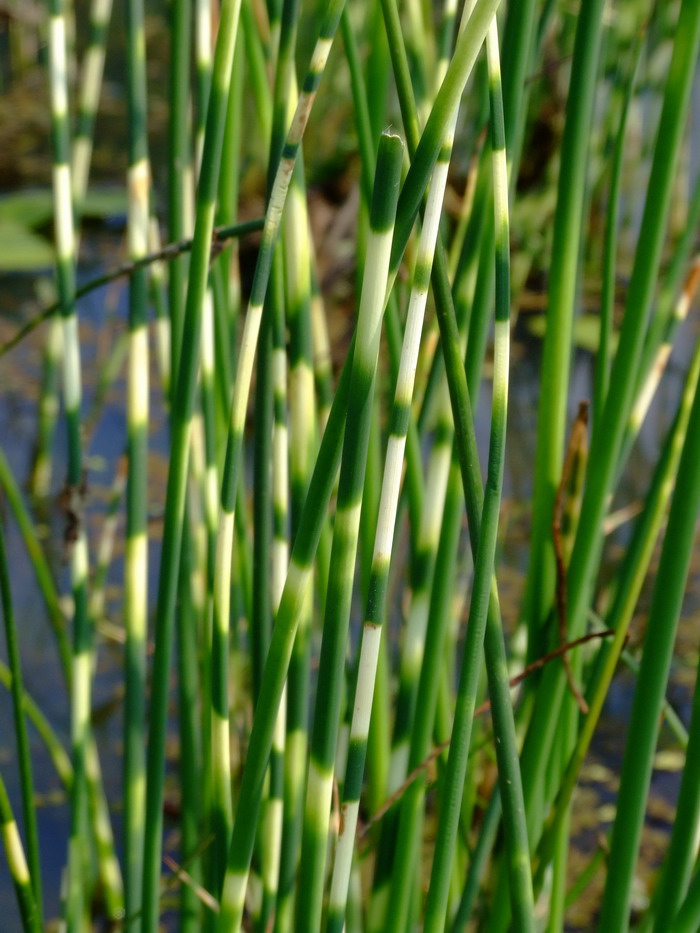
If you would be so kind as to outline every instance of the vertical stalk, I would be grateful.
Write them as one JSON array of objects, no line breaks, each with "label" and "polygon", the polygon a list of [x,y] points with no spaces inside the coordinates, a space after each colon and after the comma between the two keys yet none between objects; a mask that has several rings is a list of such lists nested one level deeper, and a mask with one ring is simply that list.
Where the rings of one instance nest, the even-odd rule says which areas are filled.
[{"label": "vertical stalk", "polygon": [[473,509],[469,513],[475,569],[464,656],[436,843],[436,850],[425,912],[425,930],[438,932],[445,924],[451,865],[454,853],[459,811],[470,742],[482,638],[486,638],[486,663],[494,706],[493,710],[499,772],[505,790],[502,794],[513,916],[518,930],[534,930],[532,886],[514,727],[508,689],[502,631],[496,608],[498,604],[493,573],[504,464],[507,410],[510,331],[510,287],[508,185],[497,29],[495,17],[490,24],[486,39],[491,105],[491,124],[494,178],[496,301],[492,414],[487,478],[484,490],[480,528],[475,527]]},{"label": "vertical stalk", "polygon": [[542,385],[546,387],[541,396],[538,411],[538,433],[533,502],[533,525],[524,611],[529,630],[528,651],[531,659],[545,652],[543,629],[552,604],[555,580],[555,566],[551,535],[551,524],[555,494],[561,472],[566,421],[573,317],[586,185],[588,146],[594,99],[604,0],[592,0],[582,5],[578,18],[561,158],[548,293],[547,329],[542,359]]},{"label": "vertical stalk", "polygon": [[87,849],[85,833],[86,817],[86,749],[88,744],[91,682],[90,653],[91,634],[87,608],[87,583],[88,563],[87,544],[83,522],[83,472],[80,425],[82,389],[78,323],[75,308],[75,247],[70,160],[70,134],[68,120],[68,73],[65,18],[63,0],[50,0],[49,71],[51,90],[54,159],[53,182],[57,268],[57,283],[63,326],[64,394],[68,441],[68,471],[66,489],[68,520],[67,534],[71,552],[71,581],[74,602],[71,722],[71,734],[74,775],[71,796],[71,819],[68,862],[67,920],[69,933],[81,928],[85,893],[82,877]]},{"label": "vertical stalk", "polygon": [[[177,242],[190,233],[186,224],[187,189],[190,182],[189,163],[189,118],[188,114],[191,17],[191,0],[173,0],[171,11],[170,107],[168,133],[168,235],[171,242]],[[170,346],[171,358],[170,367],[173,404],[181,349],[188,259],[186,255],[178,255],[169,264]]]},{"label": "vertical stalk", "polygon": [[601,289],[600,332],[599,347],[595,365],[595,374],[593,398],[593,423],[598,424],[608,389],[615,300],[615,275],[617,255],[618,221],[620,190],[629,105],[633,97],[635,84],[643,43],[639,41],[624,92],[611,169],[604,240],[603,259],[603,275]]},{"label": "vertical stalk", "polygon": [[[128,933],[138,933],[142,889],[145,788],[145,690],[148,593],[147,480],[149,405],[149,372],[147,316],[148,291],[147,269],[137,268],[131,278],[129,297],[129,359],[127,413],[127,460],[125,581],[124,602],[125,630],[124,803],[125,907]],[[148,253],[150,176],[147,145],[147,97],[143,0],[127,0],[127,74],[129,107],[128,236],[129,257],[133,263]]]},{"label": "vertical stalk", "polygon": [[[102,82],[107,32],[113,0],[93,0],[90,10],[90,32],[82,66],[77,124],[72,155],[72,190],[74,207],[79,217],[86,192],[92,148],[94,124]],[[48,495],[50,485],[52,456],[51,451],[59,408],[59,369],[62,357],[62,341],[60,315],[53,315],[49,322],[43,365],[43,381],[39,407],[39,424],[36,459],[33,470],[32,487],[35,493],[41,496]]]},{"label": "vertical stalk", "polygon": [[602,933],[623,929],[629,923],[629,901],[660,721],[659,715],[667,680],[696,528],[697,515],[700,510],[700,471],[696,468],[700,458],[700,392],[696,392],[680,463],[650,609],[649,620],[630,720],[629,735],[622,767],[616,817],[612,833],[610,857],[599,927]]},{"label": "vertical stalk", "polygon": [[[700,6],[684,0],[680,12],[644,212],[618,347],[611,372],[609,389],[599,428],[594,431],[590,450],[588,476],[581,509],[581,517],[568,572],[568,615],[570,636],[574,638],[581,634],[587,613],[591,589],[602,546],[601,528],[611,486],[617,470],[626,420],[630,411],[644,336],[646,321],[660,260],[674,174],[700,39]],[[551,667],[544,672],[531,725],[523,750],[523,773],[529,820],[531,816],[531,796],[535,793],[541,756],[549,750],[553,724],[565,687],[565,680],[559,669]],[[530,823],[534,844],[539,834]]]},{"label": "vertical stalk", "polygon": [[264,777],[268,762],[276,720],[297,628],[305,607],[315,558],[340,459],[344,422],[348,403],[353,341],[340,377],[310,482],[293,547],[289,568],[276,619],[250,738],[232,836],[217,933],[240,929],[245,891],[254,842]]},{"label": "vertical stalk", "polygon": [[[289,489],[287,409],[287,374],[284,313],[281,304],[277,303],[272,328],[272,375],[274,410],[272,449],[272,479],[273,530],[271,580],[272,611],[276,613],[283,590],[289,562]],[[285,736],[286,730],[286,695],[282,696],[278,712],[271,753],[269,790],[263,836],[263,902],[260,920],[260,929],[267,932],[276,909],[279,878],[283,828]]]},{"label": "vertical stalk", "polygon": [[315,931],[320,925],[326,851],[335,756],[339,722],[343,672],[360,516],[379,344],[403,146],[399,136],[386,132],[381,139],[378,155],[365,272],[358,314],[357,335],[350,386],[351,404],[347,414],[331,559],[308,779],[299,885],[304,894],[298,901],[298,930]]},{"label": "vertical stalk", "polygon": [[[292,541],[296,536],[312,469],[316,443],[314,375],[311,321],[311,246],[308,228],[303,167],[300,161],[294,171],[284,223],[285,273],[289,338],[289,404],[291,507],[291,527]],[[298,860],[303,809],[304,779],[307,757],[309,712],[311,629],[313,605],[311,579],[305,606],[296,636],[288,676],[286,700],[287,704],[285,756],[284,821],[278,898],[274,930],[279,933],[291,929],[293,890]]]},{"label": "vertical stalk", "polygon": [[13,706],[13,718],[18,757],[22,803],[22,812],[27,843],[28,878],[30,882],[35,904],[37,923],[42,924],[42,884],[39,846],[31,758],[23,704],[23,687],[21,663],[13,606],[3,520],[0,517],[0,592],[9,665],[12,678],[11,687]]},{"label": "vertical stalk", "polygon": [[87,188],[92,150],[94,125],[102,83],[108,28],[112,10],[112,0],[92,0],[90,11],[90,20],[88,44],[84,56],[81,70],[80,91],[76,132],[74,137],[72,158],[74,206],[79,217]]},{"label": "vertical stalk", "polygon": [[[456,122],[456,114],[449,126],[431,181],[416,262],[395,392],[376,530],[367,604],[361,644],[343,798],[343,815],[332,881],[328,926],[331,933],[340,933],[343,926],[362,783],[382,628],[386,607],[386,594],[406,441],[418,354],[429,287],[431,270]],[[424,629],[414,634],[403,657],[408,657],[411,671],[403,677],[410,680],[414,696],[420,667]],[[398,715],[404,715],[411,706],[410,697],[404,696],[398,702]],[[408,734],[398,735],[398,741],[407,745]],[[409,730],[412,717],[409,712],[405,725]],[[435,513],[435,502],[428,496]]]},{"label": "vertical stalk", "polygon": [[240,5],[239,0],[225,0],[221,8],[197,196],[196,218],[184,319],[181,358],[172,384],[176,387],[171,419],[172,435],[155,628],[155,647],[152,682],[152,698],[147,760],[148,775],[144,841],[144,877],[142,915],[142,929],[154,930],[158,925],[162,839],[164,766],[168,702],[168,687],[172,649],[175,605],[182,538],[191,430],[201,335],[202,312],[207,282],[217,186],[231,72]]},{"label": "vertical stalk", "polygon": [[22,918],[25,933],[42,933],[42,925],[32,886],[29,868],[19,832],[11,807],[4,781],[0,774],[0,834],[2,838]]},{"label": "vertical stalk", "polygon": [[[217,587],[223,599],[228,599],[236,494],[240,477],[244,429],[254,357],[259,334],[265,297],[271,272],[275,248],[279,235],[281,219],[297,155],[321,78],[326,65],[342,8],[344,0],[329,0],[321,20],[319,35],[276,172],[267,207],[261,247],[256,265],[248,310],[246,316],[230,413],[229,428],[221,496],[221,514],[217,547]],[[233,871],[230,857],[224,888],[224,904],[219,919],[219,927],[225,929],[224,923],[235,929],[240,925],[247,879],[249,852],[247,839],[241,856],[234,861],[237,866],[245,860],[244,872]],[[215,609],[214,632],[219,644],[226,645],[228,636],[228,618],[226,612]],[[224,666],[225,660],[215,655],[213,661],[215,670]],[[223,717],[223,706],[216,712]]]}]

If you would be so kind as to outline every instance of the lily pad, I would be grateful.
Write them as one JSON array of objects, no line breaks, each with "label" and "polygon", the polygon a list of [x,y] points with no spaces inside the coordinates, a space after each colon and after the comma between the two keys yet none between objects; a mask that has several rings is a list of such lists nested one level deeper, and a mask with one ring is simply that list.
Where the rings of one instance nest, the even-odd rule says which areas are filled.
[{"label": "lily pad", "polygon": [[[35,229],[50,222],[53,216],[53,196],[50,189],[29,189],[15,192],[0,198],[0,222],[14,222],[28,228]],[[84,217],[102,218],[126,214],[127,202],[125,190],[118,187],[90,190],[85,199],[82,213]]]},{"label": "lily pad", "polygon": [[25,272],[40,269],[50,268],[55,262],[54,250],[48,241],[21,223],[0,217],[0,271],[7,272]]}]

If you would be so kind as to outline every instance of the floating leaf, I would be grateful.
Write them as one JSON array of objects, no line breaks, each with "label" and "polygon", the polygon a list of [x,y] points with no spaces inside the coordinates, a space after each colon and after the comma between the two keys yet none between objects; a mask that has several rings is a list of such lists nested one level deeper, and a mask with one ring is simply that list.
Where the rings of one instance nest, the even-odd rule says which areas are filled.
[{"label": "floating leaf", "polygon": [[[26,228],[34,229],[49,223],[53,216],[53,196],[50,189],[26,189],[0,198],[0,222],[6,221],[20,224]],[[82,212],[83,217],[100,218],[124,215],[127,209],[126,192],[121,188],[103,188],[89,191],[84,202]]]},{"label": "floating leaf", "polygon": [[13,271],[22,272],[49,268],[55,263],[55,256],[54,251],[50,243],[23,224],[0,217],[0,270],[7,272]]}]

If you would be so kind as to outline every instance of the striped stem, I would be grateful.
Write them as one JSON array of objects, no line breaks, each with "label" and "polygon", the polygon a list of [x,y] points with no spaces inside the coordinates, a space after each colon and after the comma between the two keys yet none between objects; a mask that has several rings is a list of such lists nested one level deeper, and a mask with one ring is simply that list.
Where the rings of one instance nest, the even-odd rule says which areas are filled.
[{"label": "striped stem", "polygon": [[38,537],[36,529],[4,453],[0,447],[0,483],[21,534],[38,582],[49,617],[49,621],[56,640],[58,654],[66,684],[70,685],[71,667],[71,646],[66,630],[66,616],[61,604],[51,570]]},{"label": "striped stem", "polygon": [[199,484],[203,510],[202,549],[205,596],[205,627],[207,631],[212,617],[210,658],[205,655],[205,664],[214,661],[211,669],[210,724],[210,746],[207,752],[212,781],[208,818],[215,840],[212,849],[212,876],[209,882],[215,890],[220,883],[225,869],[227,847],[232,821],[230,747],[228,720],[228,644],[220,644],[221,627],[218,623],[219,613],[230,614],[231,563],[230,552],[228,565],[224,571],[217,563],[220,558],[217,548],[219,513],[219,476],[218,453],[221,430],[216,418],[215,378],[215,315],[213,290],[210,286],[205,293],[203,305],[200,374],[200,399],[202,414],[203,459]]},{"label": "striped stem", "polygon": [[175,606],[184,517],[191,429],[194,406],[197,369],[199,363],[203,305],[206,290],[221,151],[240,4],[237,0],[225,0],[221,8],[197,196],[196,218],[184,319],[181,356],[173,383],[176,387],[171,419],[172,437],[155,628],[155,646],[152,685],[152,697],[147,762],[148,777],[145,822],[142,928],[148,930],[158,928],[162,835],[164,766],[168,708],[168,687],[173,637]]},{"label": "striped stem", "polygon": [[36,907],[38,923],[42,923],[42,883],[38,834],[31,758],[23,704],[24,693],[20,655],[10,582],[4,524],[0,518],[0,593],[8,658],[12,678],[11,686],[14,728],[17,747],[22,803],[22,812],[27,844],[27,856],[29,877]]},{"label": "striped stem", "polygon": [[[78,114],[78,120],[72,155],[72,193],[73,201],[78,217],[86,193],[95,116],[97,109],[101,87],[105,52],[107,29],[111,12],[112,0],[93,0],[90,12],[90,32],[84,57],[80,84],[81,92]],[[32,479],[32,488],[40,497],[49,493],[51,474],[51,451],[59,409],[59,370],[62,358],[62,342],[60,317],[54,315],[50,321],[43,364],[43,382],[39,406],[39,424],[36,459]],[[77,253],[77,243],[73,250]]]},{"label": "striped stem", "polygon": [[60,368],[63,356],[63,322],[60,314],[54,311],[49,318],[42,368],[42,382],[39,402],[36,456],[32,471],[31,486],[33,494],[42,498],[48,496],[51,486],[52,460],[52,447],[60,406],[59,394],[60,388]]},{"label": "striped stem", "polygon": [[[287,312],[289,331],[289,404],[291,511],[292,541],[296,535],[312,469],[316,443],[314,373],[311,302],[322,304],[320,296],[311,296],[311,273],[312,247],[309,236],[302,164],[298,163],[293,176],[284,223],[285,276],[287,295]],[[304,778],[307,758],[310,679],[310,634],[312,618],[312,583],[310,579],[306,602],[295,640],[288,674],[284,790],[284,821],[280,862],[279,890],[274,929],[278,933],[291,929],[294,883],[298,861],[303,810]]]},{"label": "striped stem", "polygon": [[[473,551],[477,546],[481,507],[483,497],[473,422],[465,373],[460,359],[459,340],[447,275],[444,249],[439,242],[432,276],[452,406]],[[487,622],[487,649],[493,663],[489,665],[489,675],[499,727],[499,778],[503,795],[509,798],[510,819],[509,829],[514,839],[515,863],[523,864],[523,830],[519,816],[522,811],[521,784],[515,747],[512,714],[508,689],[498,605],[494,581]],[[477,2],[470,23],[472,27],[465,30],[457,44],[464,51],[468,73],[470,55],[475,54],[464,37],[488,28],[489,20],[483,21],[484,8]],[[514,871],[518,881],[516,885],[519,911],[530,918],[532,894],[527,871]],[[400,86],[399,93],[405,125],[412,128],[416,126],[415,109],[409,86]],[[456,89],[448,83],[451,76],[456,83],[459,73],[453,60],[438,98],[442,95],[442,106],[448,110],[450,96]],[[414,163],[418,179],[436,150],[436,139],[426,140],[427,127],[423,137],[423,163]],[[405,217],[410,215],[413,203],[418,204],[419,197],[417,191],[404,201]],[[392,49],[401,50],[400,33],[393,29],[397,40],[392,43]],[[394,255],[400,257],[403,243],[395,238]],[[471,664],[478,665],[479,648],[471,651]],[[409,148],[413,149],[416,143],[413,129],[408,135]],[[476,690],[476,677],[472,675],[470,691]],[[445,118],[436,116],[433,129]],[[387,28],[393,28],[387,16]],[[473,628],[472,637],[480,634]],[[471,729],[470,721],[464,728]]]},{"label": "striped stem", "polygon": [[111,922],[121,922],[125,916],[124,901],[124,886],[120,864],[117,855],[115,841],[95,736],[92,730],[88,737],[86,753],[86,776],[89,813],[98,863],[97,868],[105,903],[105,913]]},{"label": "striped stem", "polygon": [[[454,135],[456,117],[451,123],[431,181],[415,266],[393,405],[375,537],[366,613],[361,644],[347,764],[343,793],[343,816],[332,880],[328,927],[332,933],[340,933],[343,927],[369,730],[383,620],[386,612],[386,596],[404,456],[419,348],[430,281],[430,275]],[[420,659],[412,657],[415,678],[420,667]],[[399,698],[398,709],[402,713],[405,707]],[[426,503],[435,504],[428,493]],[[439,507],[432,514],[439,514]]]},{"label": "striped stem", "polygon": [[[274,415],[272,445],[273,530],[271,579],[272,611],[277,612],[287,573],[289,558],[289,538],[288,534],[289,490],[287,407],[287,373],[284,318],[282,306],[277,305],[273,323],[272,358],[272,378],[274,398]],[[279,881],[282,841],[285,774],[286,695],[283,694],[278,712],[271,751],[269,793],[263,825],[263,902],[260,920],[260,930],[267,930],[275,908]]]},{"label": "striped stem", "polygon": [[68,862],[68,890],[67,911],[68,933],[80,929],[85,891],[82,881],[83,859],[88,854],[85,835],[86,803],[85,791],[86,751],[88,741],[91,682],[90,648],[91,636],[87,607],[88,553],[82,514],[82,491],[83,473],[80,424],[82,391],[78,323],[75,308],[75,244],[72,205],[66,33],[63,0],[50,0],[49,62],[54,152],[53,182],[57,263],[57,282],[63,325],[64,394],[68,441],[68,465],[67,488],[69,535],[71,542],[71,582],[74,598],[71,733],[74,774],[71,798],[71,819]]},{"label": "striped stem", "polygon": [[532,887],[514,727],[508,692],[508,680],[502,631],[494,609],[497,604],[493,571],[503,475],[507,411],[510,328],[510,283],[508,201],[508,186],[497,28],[495,18],[489,27],[486,40],[491,104],[491,124],[494,177],[494,199],[496,262],[496,308],[492,413],[488,468],[484,494],[480,530],[475,527],[470,513],[470,523],[475,569],[465,648],[433,864],[425,914],[425,931],[444,930],[452,860],[454,856],[459,811],[466,770],[475,704],[482,640],[486,637],[487,668],[492,695],[500,694],[493,711],[498,739],[496,744],[500,779],[505,790],[502,794],[513,913],[517,929],[534,930]]},{"label": "striped stem", "polygon": [[[274,503],[275,544],[273,554],[285,554],[285,565],[288,561],[289,510],[291,505],[291,530],[294,534],[308,483],[315,439],[313,378],[310,319],[310,268],[311,256],[302,153],[300,152],[293,170],[282,229],[284,256],[285,296],[290,333],[289,368],[291,501],[285,489],[284,511]],[[264,891],[263,906],[275,896],[274,930],[288,930],[292,920],[294,882],[298,861],[303,805],[303,782],[308,742],[308,713],[310,668],[311,584],[309,580],[309,593],[295,641],[285,691],[281,699],[270,764],[270,793],[267,808],[280,816],[273,826],[270,841],[270,870],[277,872]],[[298,93],[294,61],[299,11],[298,0],[271,6],[271,51],[276,62],[274,85],[272,142],[270,152],[270,171],[277,168],[286,130],[298,101]],[[284,323],[276,312],[273,323],[274,366],[283,373],[286,369],[284,350]],[[281,405],[283,384],[281,380],[275,399],[275,422],[281,422],[284,412]],[[282,491],[280,475],[277,497],[281,503]],[[274,599],[276,612],[282,589]],[[277,465],[281,450],[274,461]]]},{"label": "striped stem", "polygon": [[625,459],[633,442],[640,430],[659,384],[668,364],[678,330],[686,319],[700,284],[700,256],[698,256],[690,267],[684,284],[666,324],[661,343],[646,377],[641,387],[629,416],[622,456]]},{"label": "striped stem", "polygon": [[[330,50],[344,0],[330,0],[322,18],[319,36],[275,175],[267,207],[261,247],[256,264],[250,299],[245,321],[231,406],[221,499],[221,513],[217,546],[217,586],[221,600],[228,600],[236,495],[240,477],[244,428],[255,352],[257,345],[265,299],[284,207],[298,151]],[[245,886],[232,892],[230,880],[224,890],[224,901],[231,901],[231,913],[228,920],[235,928],[240,924]],[[228,639],[228,613],[223,611],[223,603],[219,601],[220,611],[215,608],[214,629],[215,645],[226,646]],[[225,662],[214,653],[213,660],[214,670],[221,669]],[[223,924],[226,911],[222,910],[219,923]],[[223,703],[217,711],[222,716]],[[231,878],[230,863],[227,878]]]},{"label": "striped stem", "polygon": [[[183,885],[180,896],[181,933],[198,933],[202,930],[201,905],[196,887],[202,880],[201,861],[198,856],[202,834],[202,801],[208,799],[202,765],[202,738],[200,734],[201,713],[200,706],[203,702],[198,666],[200,656],[198,638],[204,628],[202,606],[195,606],[191,584],[192,567],[194,555],[192,523],[188,521],[184,529],[180,581],[180,604],[177,619],[179,729],[180,733],[180,775],[182,795],[180,862],[187,865],[188,873],[195,883]],[[188,505],[195,498],[190,494]]]},{"label": "striped stem", "polygon": [[[410,768],[410,761],[422,761],[428,753],[428,747],[422,755],[412,749],[428,745],[418,740],[420,726],[416,716],[425,721],[428,733],[432,733],[435,705],[428,700],[422,687],[432,643],[438,641],[437,636],[427,635],[437,582],[435,573],[439,544],[443,536],[458,535],[462,517],[461,488],[452,500],[452,512],[444,510],[451,468],[453,435],[449,396],[443,379],[439,410],[436,417],[435,435],[426,475],[426,490],[412,568],[412,593],[399,669],[399,689],[396,705],[388,790],[391,795],[399,788]],[[382,823],[373,888],[373,906],[371,912],[374,929],[382,928],[386,922],[390,880],[395,879],[394,884],[411,886],[407,872],[400,870],[393,854],[400,852],[402,858],[410,853],[398,850],[396,840],[398,812],[395,808],[388,812]],[[437,687],[436,677],[425,684]]]},{"label": "striped stem", "polygon": [[[424,659],[420,670],[417,691],[415,720],[411,730],[405,773],[412,773],[430,753],[430,745],[435,729],[441,670],[444,666],[447,631],[452,616],[451,595],[454,591],[455,569],[461,525],[463,496],[457,460],[454,456],[448,462],[447,492],[443,496],[442,525],[439,531],[439,541],[430,557],[435,569],[434,581],[425,597],[427,622]],[[390,888],[382,922],[390,929],[401,929],[405,925],[410,908],[411,892],[415,885],[421,824],[423,818],[425,785],[422,777],[414,781],[402,798],[399,811],[394,813],[394,825],[391,829],[395,854],[392,867]]]},{"label": "striped stem", "polygon": [[641,40],[637,46],[632,67],[626,82],[616,138],[611,170],[604,241],[603,275],[601,287],[602,295],[600,317],[600,333],[598,354],[596,358],[593,400],[593,423],[597,424],[608,390],[611,353],[610,347],[613,330],[615,287],[615,272],[617,256],[618,218],[625,141],[630,104],[633,98],[637,74],[643,46]]},{"label": "striped stem", "polygon": [[[367,453],[378,353],[403,147],[399,137],[386,131],[382,136],[378,153],[365,271],[358,315],[357,334],[350,388],[351,403],[347,416],[331,557],[308,779],[299,885],[304,894],[297,904],[298,929],[312,931],[319,929],[335,756],[338,733],[344,664]],[[400,397],[403,416],[407,414],[410,398]],[[396,427],[405,433],[404,416]],[[366,723],[368,729],[369,712],[367,708]]]},{"label": "striped stem", "polygon": [[0,831],[23,922],[25,933],[42,933],[42,924],[39,910],[35,898],[28,865],[18,828],[13,814],[3,778],[0,774]]},{"label": "striped stem", "polygon": [[[191,17],[191,0],[173,0],[171,11],[170,109],[168,131],[168,235],[171,242],[179,241],[191,233],[187,228],[187,195],[191,180],[189,148],[189,116],[188,112]],[[181,349],[186,287],[187,257],[177,256],[170,263],[169,274],[170,336],[170,372],[173,377],[178,371]],[[174,402],[174,390],[175,378],[170,383]]]},{"label": "striped stem", "polygon": [[[70,644],[66,637],[65,626],[66,622],[51,571],[4,456],[0,450],[0,482],[4,488],[29,554],[57,640],[62,670],[66,683],[70,687],[72,673]],[[92,829],[98,852],[99,869],[109,916],[114,919],[123,916],[123,895],[121,878],[99,765],[94,737],[91,733],[88,738],[86,773]],[[101,618],[104,595],[104,582],[111,553],[111,539],[115,529],[116,511],[121,500],[125,476],[120,473],[103,527],[89,612],[93,625]],[[49,749],[61,776],[68,774],[63,763],[63,749],[57,747],[47,730],[48,724],[41,722],[39,709],[35,713],[25,693],[25,705],[29,702],[27,714]],[[72,780],[72,767],[69,760],[70,781],[65,784],[69,793]]]},{"label": "striped stem", "polygon": [[532,660],[546,651],[544,627],[553,602],[555,582],[554,550],[551,541],[551,524],[555,494],[562,468],[572,328],[583,212],[588,150],[602,22],[603,0],[594,0],[582,8],[577,24],[572,76],[564,135],[552,251],[547,333],[543,350],[543,381],[552,389],[542,395],[538,411],[538,434],[533,507],[533,531],[524,611],[529,631],[528,655]]},{"label": "striped stem", "polygon": [[[155,261],[150,265],[149,288],[149,296],[153,304],[155,314],[154,329],[155,333],[156,353],[160,375],[160,384],[165,399],[169,401],[171,394],[171,321],[169,313],[168,286],[168,276],[165,264],[161,261]],[[149,225],[149,250],[151,254],[158,253],[162,250],[158,220],[151,214]]]},{"label": "striped stem", "polygon": [[340,459],[344,423],[349,397],[349,388],[353,343],[339,380],[325,431],[314,467],[293,547],[289,568],[276,619],[250,738],[232,836],[217,933],[240,929],[246,885],[255,837],[264,777],[268,763],[276,720],[297,628],[306,606],[316,553]]},{"label": "striped stem", "polygon": [[194,22],[196,99],[194,145],[196,173],[198,174],[202,159],[203,146],[209,96],[212,77],[212,5],[211,0],[194,0]]},{"label": "striped stem", "polygon": [[[593,577],[598,564],[602,543],[600,529],[619,458],[624,426],[629,413],[643,341],[644,327],[658,268],[669,204],[671,183],[681,142],[683,119],[689,99],[691,78],[700,39],[700,8],[686,1],[682,4],[659,130],[644,214],[617,352],[612,366],[609,391],[599,427],[592,437],[587,480],[581,510],[581,519],[572,554],[568,576],[568,621],[571,638],[579,637],[585,623]],[[529,819],[534,813],[530,802],[537,789],[541,756],[549,751],[554,718],[566,685],[560,671],[550,666],[543,675],[522,757],[523,778]],[[532,841],[536,844],[539,833],[531,830]]]},{"label": "striped stem", "polygon": [[90,164],[92,153],[94,127],[102,83],[108,28],[112,10],[112,0],[92,0],[90,11],[90,19],[88,43],[83,58],[80,82],[80,98],[78,107],[77,126],[73,142],[72,165],[73,198],[77,215],[80,216],[82,206],[87,190]]},{"label": "striped stem", "polygon": [[668,676],[676,633],[695,536],[697,516],[700,509],[700,472],[696,469],[700,452],[700,391],[696,389],[669,514],[668,523],[650,608],[649,620],[630,720],[630,730],[622,767],[616,817],[612,832],[611,849],[599,928],[605,933],[625,927],[629,920],[629,900],[660,721],[659,714]]},{"label": "striped stem", "polygon": [[[500,0],[477,0],[469,20],[469,25],[460,33],[453,56],[423,132],[418,142],[417,119],[414,100],[412,106],[413,114],[409,113],[402,95],[400,99],[409,148],[412,152],[411,165],[402,190],[397,209],[396,232],[392,248],[391,271],[396,272],[410,235],[413,224],[434,166],[439,156],[446,129],[458,108],[462,92],[484,41],[490,23],[500,4]],[[391,5],[385,1],[384,10],[387,18]]]},{"label": "striped stem", "polygon": [[[127,930],[136,933],[140,930],[139,912],[142,892],[144,813],[146,769],[145,754],[145,696],[148,593],[147,477],[149,409],[149,362],[147,320],[148,286],[146,268],[139,268],[131,278],[129,296],[129,351],[127,403],[127,461],[125,573],[124,590],[125,656],[124,768],[124,851]],[[128,238],[129,260],[138,261],[148,253],[150,172],[147,152],[146,73],[143,0],[130,0],[127,4],[127,74],[129,105]]]},{"label": "striped stem", "polygon": [[[27,718],[41,739],[51,759],[57,775],[65,791],[69,793],[72,780],[72,767],[70,758],[61,740],[40,708],[27,691],[23,689],[21,701],[23,710]],[[0,661],[0,682],[6,690],[11,691],[13,687],[13,680],[11,670],[4,663]]]}]

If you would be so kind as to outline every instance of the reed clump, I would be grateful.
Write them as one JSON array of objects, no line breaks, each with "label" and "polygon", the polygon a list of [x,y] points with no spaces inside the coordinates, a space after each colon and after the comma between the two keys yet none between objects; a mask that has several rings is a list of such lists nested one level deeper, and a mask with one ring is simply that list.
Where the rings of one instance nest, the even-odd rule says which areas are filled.
[{"label": "reed clump", "polygon": [[[29,344],[45,348],[36,392],[37,450],[32,472],[20,463],[9,425],[0,448],[0,585],[7,651],[0,675],[11,708],[16,756],[0,765],[0,822],[18,909],[8,929],[45,930],[57,915],[68,933],[97,929],[211,931],[557,931],[568,929],[686,931],[700,926],[696,840],[700,811],[698,691],[680,717],[666,698],[700,510],[700,346],[691,311],[700,279],[697,246],[700,193],[690,119],[700,40],[698,1],[563,4],[530,0],[405,1],[172,0],[164,12],[127,0],[120,31],[109,0],[52,0],[45,11],[8,5],[9,85],[45,73],[52,129],[55,296],[40,310],[1,332],[0,366],[22,370]],[[105,67],[124,82],[125,257],[91,277],[80,254],[92,230],[83,229]],[[612,816],[598,814],[596,846],[585,854],[576,812],[580,783],[612,712],[605,704],[620,670],[633,671]],[[639,857],[664,719],[663,748],[681,773],[658,870]],[[56,694],[69,713],[68,735],[52,707],[34,700],[25,591],[56,641]],[[36,769],[35,735],[45,747],[64,791],[65,837],[59,867],[46,870],[47,832],[35,794],[52,780]],[[107,658],[118,697],[106,717],[122,734],[116,751],[105,743],[94,699]],[[152,61],[168,76],[168,138],[149,123]],[[60,486],[64,569],[52,565],[42,517]],[[651,407],[677,344],[684,347],[663,419]],[[516,603],[504,593],[515,526],[526,532],[517,559],[522,586]],[[97,454],[113,485],[101,506],[93,494]],[[97,368],[91,332],[81,324],[89,300],[104,349]],[[654,453],[641,472],[630,470],[653,423]],[[645,633],[632,648],[627,636],[650,599]],[[149,16],[167,42],[167,56],[145,39]],[[518,433],[519,392],[527,396],[532,428]],[[117,447],[101,433],[116,411],[123,425]],[[48,36],[45,64],[32,41],[38,29]],[[534,387],[522,388],[523,347]],[[514,435],[532,454],[512,453]]]}]

